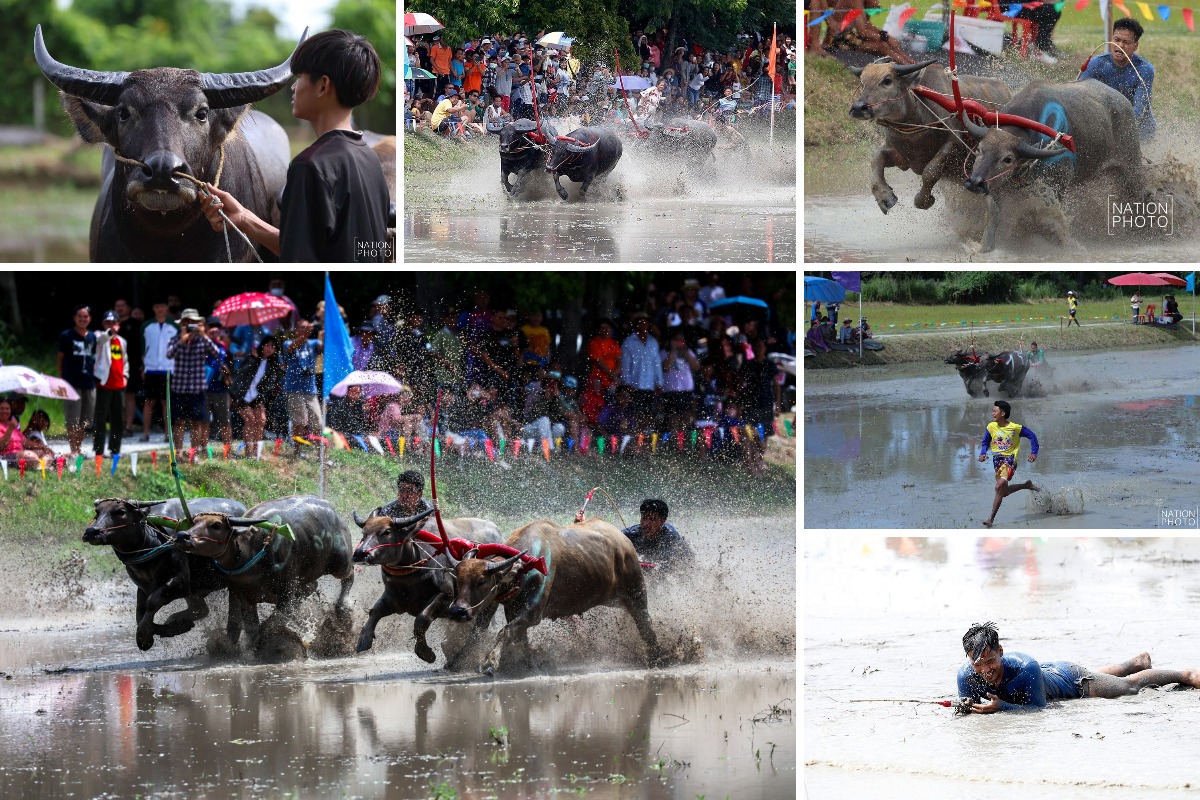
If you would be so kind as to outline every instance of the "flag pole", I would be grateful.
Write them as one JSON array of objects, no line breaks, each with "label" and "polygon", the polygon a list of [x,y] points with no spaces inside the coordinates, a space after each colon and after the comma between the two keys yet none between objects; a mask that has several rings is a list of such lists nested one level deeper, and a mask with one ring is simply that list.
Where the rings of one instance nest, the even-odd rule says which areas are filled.
[{"label": "flag pole", "polygon": [[775,114],[775,97],[774,99],[775,85],[776,56],[775,47],[776,49],[777,22],[773,22],[772,50],[770,54],[770,62],[771,66],[770,75],[770,117],[769,144],[773,145],[773,133]]},{"label": "flag pole", "polygon": [[[326,388],[322,384],[321,411],[321,428],[319,432],[320,444],[318,445],[319,463],[319,490],[318,494],[319,498],[324,499],[325,485],[325,450],[324,429],[326,425],[327,403],[327,393],[323,390]],[[328,270],[325,272],[326,284],[330,279],[330,274]],[[324,327],[325,319],[322,319],[321,322]]]}]

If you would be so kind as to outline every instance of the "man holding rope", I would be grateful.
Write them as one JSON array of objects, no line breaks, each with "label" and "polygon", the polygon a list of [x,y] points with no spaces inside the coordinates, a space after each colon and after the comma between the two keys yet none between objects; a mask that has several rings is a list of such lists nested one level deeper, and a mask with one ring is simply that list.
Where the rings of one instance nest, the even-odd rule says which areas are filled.
[{"label": "man holding rope", "polygon": [[1131,102],[1138,128],[1139,140],[1144,143],[1153,139],[1156,131],[1156,124],[1151,105],[1152,90],[1155,71],[1152,63],[1136,54],[1144,29],[1136,20],[1127,17],[1116,21],[1113,26],[1112,41],[1109,42],[1110,52],[1091,58],[1078,80],[1093,78],[1118,91]]}]

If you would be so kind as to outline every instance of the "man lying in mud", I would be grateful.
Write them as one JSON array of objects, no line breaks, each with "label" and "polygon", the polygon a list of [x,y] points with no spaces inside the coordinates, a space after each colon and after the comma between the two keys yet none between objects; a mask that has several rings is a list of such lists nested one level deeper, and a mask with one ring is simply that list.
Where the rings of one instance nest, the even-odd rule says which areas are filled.
[{"label": "man lying in mud", "polygon": [[1176,684],[1200,688],[1200,670],[1168,670],[1151,668],[1151,656],[1145,652],[1120,664],[1106,666],[1093,670],[1068,661],[1040,662],[1022,653],[1005,654],[994,622],[973,625],[962,639],[967,662],[959,670],[957,678],[958,696],[970,700],[969,713],[988,714],[1003,711],[1026,711],[1045,708],[1050,701],[1090,698],[1110,699],[1137,694],[1144,688]]},{"label": "man lying in mud", "polygon": [[984,462],[990,445],[996,478],[995,493],[991,515],[982,524],[991,528],[1003,499],[1014,492],[1024,489],[1042,491],[1029,480],[1015,487],[1008,484],[1017,469],[1021,436],[1031,441],[1031,452],[1027,460],[1032,463],[1036,461],[1039,445],[1036,435],[1027,427],[1010,421],[1011,405],[1002,400],[994,403],[992,414],[993,422],[989,423],[983,439],[978,460]]}]

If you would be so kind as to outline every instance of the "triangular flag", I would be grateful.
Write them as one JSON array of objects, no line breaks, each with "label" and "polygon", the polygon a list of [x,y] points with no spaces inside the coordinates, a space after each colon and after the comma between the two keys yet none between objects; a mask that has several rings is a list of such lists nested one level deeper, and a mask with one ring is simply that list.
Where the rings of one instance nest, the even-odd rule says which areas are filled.
[{"label": "triangular flag", "polygon": [[730,432],[735,443],[740,443],[739,431],[737,426],[730,426]]},{"label": "triangular flag", "polygon": [[754,433],[752,426],[750,424],[746,424],[744,427],[748,439],[753,439]]},{"label": "triangular flag", "polygon": [[1157,9],[1162,20],[1164,21],[1168,21],[1170,16],[1171,10],[1170,6],[1162,5],[1158,5]]},{"label": "triangular flag", "polygon": [[617,437],[614,435],[610,437],[610,450],[613,454],[617,454]]},{"label": "triangular flag", "polygon": [[495,449],[492,441],[490,438],[484,440],[484,447],[486,454],[490,461],[495,461]]},{"label": "triangular flag", "polygon": [[603,455],[604,450],[605,446],[605,439],[602,437],[598,437],[597,441],[598,447],[598,451],[600,455]]},{"label": "triangular flag", "polygon": [[376,451],[382,456],[384,453],[379,437],[372,435],[367,436],[367,440]]},{"label": "triangular flag", "polygon": [[704,429],[705,449],[711,450],[712,446],[713,428],[711,427],[707,427]]},{"label": "triangular flag", "polygon": [[580,451],[586,454],[589,449],[591,440],[588,432],[585,430],[582,434],[580,446]]},{"label": "triangular flag", "polygon": [[398,458],[403,459],[405,451],[406,443],[406,438],[402,436],[397,438],[398,450]]},{"label": "triangular flag", "polygon": [[544,457],[547,462],[550,460],[551,444],[550,440],[547,438],[542,438],[542,446]]},{"label": "triangular flag", "polygon": [[831,9],[826,11],[819,17],[808,23],[809,27],[817,26],[835,12]]},{"label": "triangular flag", "polygon": [[230,452],[230,444],[223,444],[223,460],[228,460]]},{"label": "triangular flag", "polygon": [[1120,0],[1113,0],[1113,5],[1123,12],[1127,16],[1132,17],[1132,14]]},{"label": "triangular flag", "polygon": [[574,451],[574,438],[568,437],[566,441],[566,447],[568,452]]},{"label": "triangular flag", "polygon": [[1055,12],[1061,14],[1062,10],[1065,5],[1065,0],[1061,0],[1058,2],[1054,3]]},{"label": "triangular flag", "polygon": [[659,435],[657,432],[652,432],[651,439],[651,450],[652,454],[656,454]]},{"label": "triangular flag", "polygon": [[555,437],[554,449],[561,452],[563,439],[560,437]]},{"label": "triangular flag", "polygon": [[1182,11],[1183,18],[1186,25],[1190,31],[1195,32],[1193,16],[1193,10],[1185,7]]},{"label": "triangular flag", "polygon": [[25,474],[27,463],[26,459],[23,458],[18,460],[19,474],[19,478],[23,478]]},{"label": "triangular flag", "polygon": [[211,445],[206,445],[206,450],[209,461],[212,461],[214,456],[214,452]]},{"label": "triangular flag", "polygon": [[[370,453],[370,448],[367,443],[366,439],[363,435],[359,434],[354,434],[354,438],[357,444],[366,452]],[[344,436],[343,439],[344,442]]]},{"label": "triangular flag", "polygon": [[696,429],[692,429],[690,433],[690,445],[693,450],[697,449],[698,432]]},{"label": "triangular flag", "polygon": [[1144,17],[1147,21],[1152,21],[1153,17],[1150,8],[1148,4],[1144,2],[1137,2],[1137,4],[1142,13]]},{"label": "triangular flag", "polygon": [[61,480],[63,471],[65,464],[66,460],[64,456],[60,456],[55,459],[55,463],[57,475],[58,479]]},{"label": "triangular flag", "polygon": [[637,449],[640,454],[643,447],[644,439],[644,433],[639,433],[637,437]]},{"label": "triangular flag", "polygon": [[866,16],[870,17],[888,10],[884,8],[870,8],[865,10]]},{"label": "triangular flag", "polygon": [[3,473],[4,479],[6,482],[8,479],[8,464],[6,459],[0,459],[0,469]]},{"label": "triangular flag", "polygon": [[863,10],[855,9],[856,10],[851,10],[846,13],[839,28],[839,31],[844,31],[855,19],[863,14]]},{"label": "triangular flag", "polygon": [[41,473],[43,481],[46,479],[46,459],[42,458],[39,461],[39,469]]},{"label": "triangular flag", "polygon": [[626,434],[622,438],[620,449],[620,453],[624,454],[627,446],[632,439],[631,435]]},{"label": "triangular flag", "polygon": [[188,449],[188,455],[189,459],[188,463],[196,463],[197,453],[197,448],[193,446]]},{"label": "triangular flag", "polygon": [[761,441],[765,441],[765,431],[763,426],[760,422],[757,426],[757,431],[758,437]]},{"label": "triangular flag", "polygon": [[786,420],[784,422],[788,437],[793,437],[793,422],[790,420]]},{"label": "triangular flag", "polygon": [[685,438],[683,433],[681,430],[676,436],[678,450],[684,450],[685,444]]},{"label": "triangular flag", "polygon": [[82,464],[86,458],[82,454],[78,454],[76,457],[74,471],[78,477],[81,473],[82,469]]},{"label": "triangular flag", "polygon": [[152,467],[155,470],[157,470],[157,452],[153,450],[151,451]]},{"label": "triangular flag", "polygon": [[114,453],[112,456],[112,465],[110,475],[115,475],[121,457],[121,453]]},{"label": "triangular flag", "polygon": [[256,460],[261,461],[263,452],[264,442],[263,440],[257,440],[256,445]]},{"label": "triangular flag", "polygon": [[1019,14],[1022,9],[1022,4],[1018,3],[1011,3],[1003,14],[1003,16],[1010,18],[1014,18]]},{"label": "triangular flag", "polygon": [[[95,469],[96,477],[100,476],[103,458],[103,454],[96,454],[94,458]],[[23,466],[20,474],[23,476],[24,472]]]},{"label": "triangular flag", "polygon": [[274,456],[278,457],[280,454],[282,446],[282,438],[278,438],[275,440],[274,451]]},{"label": "triangular flag", "polygon": [[130,454],[130,464],[132,473],[135,478],[137,475],[138,455],[137,451]]},{"label": "triangular flag", "polygon": [[915,14],[917,9],[914,7],[910,7],[902,12],[899,19],[900,28],[903,29],[907,21]]},{"label": "triangular flag", "polygon": [[441,442],[439,438],[434,438],[433,442],[433,446],[435,457],[440,458],[441,456]]}]

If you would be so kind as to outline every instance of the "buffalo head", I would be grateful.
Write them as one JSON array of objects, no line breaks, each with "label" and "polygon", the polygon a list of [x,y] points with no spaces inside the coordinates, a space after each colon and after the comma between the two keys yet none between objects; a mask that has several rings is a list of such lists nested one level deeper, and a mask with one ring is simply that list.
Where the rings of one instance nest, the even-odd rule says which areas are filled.
[{"label": "buffalo head", "polygon": [[411,564],[417,560],[415,546],[411,538],[419,529],[419,524],[435,512],[430,508],[406,518],[382,516],[371,517],[363,521],[355,511],[353,515],[354,522],[363,530],[363,536],[352,557],[353,561],[370,565],[386,565]]},{"label": "buffalo head", "polygon": [[886,119],[893,115],[898,119],[905,116],[905,99],[911,88],[919,79],[923,69],[938,62],[931,60],[911,65],[898,65],[893,63],[889,57],[884,57],[862,68],[848,67],[860,79],[861,91],[859,98],[851,104],[849,115],[858,120]]},{"label": "buffalo head", "polygon": [[215,513],[201,513],[193,515],[193,524],[188,530],[177,534],[174,542],[180,549],[189,554],[213,558],[217,558],[228,552],[237,536],[253,526],[270,521],[266,518],[256,519],[236,517]]},{"label": "buffalo head", "polygon": [[490,561],[474,558],[474,551],[469,551],[455,567],[455,577],[458,588],[455,600],[448,610],[448,615],[451,619],[462,622],[472,620],[479,611],[496,597],[500,584],[513,570],[518,569],[523,552],[499,561]]},{"label": "buffalo head", "polygon": [[94,500],[95,519],[84,531],[82,539],[85,543],[100,546],[119,543],[124,539],[133,539],[132,534],[136,533],[146,519],[148,508],[165,503],[166,501],[149,502],[114,498]]},{"label": "buffalo head", "polygon": [[[43,75],[61,91],[63,105],[85,143],[108,143],[119,156],[137,162],[142,166],[121,163],[116,174],[125,184],[116,184],[132,208],[167,214],[192,206],[197,198],[197,186],[173,173],[181,172],[211,183],[216,180],[221,146],[250,104],[272,95],[291,81],[290,58],[279,66],[260,71],[228,74],[200,73],[194,70],[161,67],[130,72],[101,72],[72,67],[54,60],[46,50],[40,25],[35,30],[34,57]],[[192,214],[201,213],[196,205]]]},{"label": "buffalo head", "polygon": [[1055,157],[1068,151],[1066,147],[1056,146],[1044,149],[1029,144],[1022,137],[1000,128],[989,128],[976,124],[968,116],[965,121],[967,129],[978,142],[972,174],[963,182],[966,189],[981,194],[989,194],[989,185],[1011,175],[1022,160],[1042,160]]},{"label": "buffalo head", "polygon": [[541,133],[533,120],[519,119],[514,122],[506,125],[501,130],[499,136],[499,152],[504,155],[515,155],[531,148],[541,146],[557,138],[557,131],[547,123],[543,123]]}]

